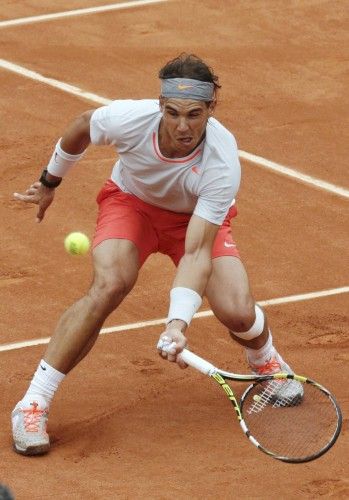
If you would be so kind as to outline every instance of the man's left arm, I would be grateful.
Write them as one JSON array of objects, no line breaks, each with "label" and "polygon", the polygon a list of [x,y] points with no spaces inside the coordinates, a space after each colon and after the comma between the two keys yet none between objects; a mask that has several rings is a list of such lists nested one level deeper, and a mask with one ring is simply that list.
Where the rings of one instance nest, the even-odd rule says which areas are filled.
[{"label": "man's left arm", "polygon": [[171,292],[169,312],[166,329],[161,335],[158,345],[158,349],[161,356],[170,361],[176,361],[183,368],[187,366],[179,359],[177,360],[177,355],[182,351],[186,344],[186,338],[184,334],[193,316],[200,306],[202,301],[201,297],[206,289],[207,283],[212,271],[212,262],[211,257],[213,244],[219,228],[219,225],[214,224],[200,217],[193,215],[190,220],[187,230],[185,244],[185,252],[179,264]]}]

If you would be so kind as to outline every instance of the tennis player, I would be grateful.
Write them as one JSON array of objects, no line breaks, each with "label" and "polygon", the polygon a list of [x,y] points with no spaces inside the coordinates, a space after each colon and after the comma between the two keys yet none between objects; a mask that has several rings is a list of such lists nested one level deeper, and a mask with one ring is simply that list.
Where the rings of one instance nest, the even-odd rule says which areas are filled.
[{"label": "tennis player", "polygon": [[159,100],[117,100],[106,106],[83,113],[67,129],[57,143],[46,168],[38,181],[34,182],[24,194],[14,193],[17,200],[38,205],[37,221],[41,222],[61,181],[81,158],[89,144],[115,146],[118,156],[110,177],[98,195],[99,214],[93,244],[94,280],[88,292],[63,314],[27,391],[12,413],[14,447],[19,454],[34,455],[47,452],[50,445],[46,427],[50,404],[56,391],[66,375],[91,349],[105,320],[134,287],[140,269],[150,254],[160,252],[169,256],[178,268],[170,294],[167,324],[159,339],[158,350],[162,357],[185,367],[178,355],[186,345],[186,331],[205,294],[216,317],[227,327],[232,338],[244,346],[251,370],[260,375],[291,370],[274,347],[265,314],[252,298],[247,275],[231,233],[231,222],[237,213],[235,199],[240,184],[240,169],[237,146],[233,135],[213,117],[219,86],[218,78],[206,63],[194,55],[182,54],[163,67],[159,72],[161,91]]}]

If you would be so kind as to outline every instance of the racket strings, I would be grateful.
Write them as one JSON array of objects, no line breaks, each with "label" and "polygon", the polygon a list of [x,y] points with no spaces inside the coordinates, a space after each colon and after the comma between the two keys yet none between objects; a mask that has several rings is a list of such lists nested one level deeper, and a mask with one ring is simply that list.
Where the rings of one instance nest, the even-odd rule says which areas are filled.
[{"label": "racket strings", "polygon": [[268,405],[272,404],[273,407],[278,408],[276,407],[292,406],[299,403],[302,399],[303,395],[303,390],[302,385],[298,382],[291,380],[284,381],[284,380],[273,380],[269,382],[263,383],[263,390],[259,393],[254,394],[253,399],[253,403],[247,410],[248,413],[257,413],[263,410]]},{"label": "racket strings", "polygon": [[335,404],[328,395],[312,384],[303,384],[294,380],[275,380],[254,385],[244,393],[242,404],[243,417],[251,435],[259,442],[262,447],[277,455],[294,459],[307,457],[319,452],[331,442],[336,432],[338,424],[338,417]]}]

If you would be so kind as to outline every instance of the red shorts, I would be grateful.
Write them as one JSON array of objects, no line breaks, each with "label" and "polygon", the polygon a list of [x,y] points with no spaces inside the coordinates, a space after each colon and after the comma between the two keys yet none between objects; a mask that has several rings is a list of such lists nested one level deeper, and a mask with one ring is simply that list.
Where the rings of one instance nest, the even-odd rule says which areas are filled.
[{"label": "red shorts", "polygon": [[[150,254],[158,252],[168,255],[177,266],[184,253],[186,232],[191,214],[177,213],[151,205],[130,194],[123,192],[112,180],[108,180],[97,196],[97,202],[99,206],[99,211],[93,243],[93,247],[108,239],[126,239],[132,241],[137,247],[139,251],[140,265],[142,265]],[[212,258],[223,256],[230,256],[239,257],[239,253],[232,238],[230,223],[231,219],[237,215],[236,207],[232,206],[218,232],[214,244],[212,252]]]}]

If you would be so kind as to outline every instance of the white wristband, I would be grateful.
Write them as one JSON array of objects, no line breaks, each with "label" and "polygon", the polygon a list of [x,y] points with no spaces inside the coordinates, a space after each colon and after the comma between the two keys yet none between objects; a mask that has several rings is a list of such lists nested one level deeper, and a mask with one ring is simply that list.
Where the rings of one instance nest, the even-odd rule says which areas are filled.
[{"label": "white wristband", "polygon": [[51,158],[47,166],[47,171],[52,175],[59,177],[63,177],[75,164],[83,156],[84,152],[76,155],[70,154],[63,151],[60,145],[61,139],[56,143],[55,149]]},{"label": "white wristband", "polygon": [[189,325],[192,319],[192,318],[199,308],[201,306],[202,300],[201,296],[195,291],[191,289],[184,287],[176,287],[171,290],[170,295],[170,304],[168,316],[166,323],[168,324],[171,320],[178,319],[185,321]]}]

